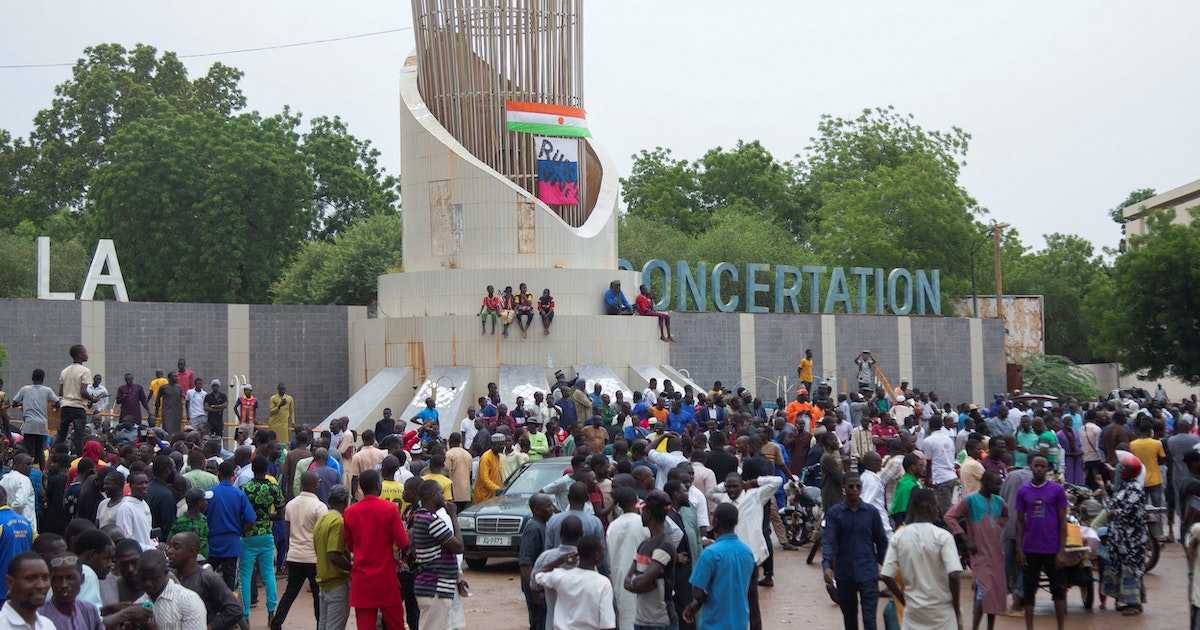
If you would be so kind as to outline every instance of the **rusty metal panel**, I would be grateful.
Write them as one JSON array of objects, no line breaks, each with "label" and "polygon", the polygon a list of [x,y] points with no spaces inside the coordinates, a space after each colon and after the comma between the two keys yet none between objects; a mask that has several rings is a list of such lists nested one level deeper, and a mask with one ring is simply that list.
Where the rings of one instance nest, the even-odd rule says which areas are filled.
[{"label": "rusty metal panel", "polygon": [[451,188],[449,179],[429,182],[431,245],[433,256],[456,256],[463,251],[462,205],[451,203]]},{"label": "rusty metal panel", "polygon": [[[1044,295],[1004,295],[1004,307],[1006,358],[1008,363],[1018,363],[1021,357],[1031,354],[1045,354]],[[996,297],[980,295],[978,299],[978,315],[982,318],[996,318]],[[968,296],[960,300],[957,310],[960,316],[972,316],[972,298]]]},{"label": "rusty metal panel", "polygon": [[521,202],[518,207],[518,253],[523,254],[529,254],[536,253],[535,207],[533,203],[527,200]]}]

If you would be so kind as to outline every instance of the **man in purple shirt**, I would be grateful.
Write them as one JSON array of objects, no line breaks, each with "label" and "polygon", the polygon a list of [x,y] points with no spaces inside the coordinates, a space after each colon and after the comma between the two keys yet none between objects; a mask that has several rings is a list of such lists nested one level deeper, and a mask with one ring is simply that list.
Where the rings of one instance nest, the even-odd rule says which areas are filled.
[{"label": "man in purple shirt", "polygon": [[1017,522],[1016,529],[1017,546],[1015,561],[1018,568],[1024,569],[1024,596],[1022,600],[1027,629],[1032,630],[1035,598],[1040,575],[1044,572],[1047,576],[1056,614],[1058,630],[1063,630],[1066,610],[1064,579],[1060,563],[1065,552],[1067,498],[1062,486],[1046,478],[1049,467],[1048,458],[1038,453],[1029,455],[1028,464],[1033,474],[1032,480],[1019,488],[1016,499]]},{"label": "man in purple shirt", "polygon": [[127,372],[124,376],[124,384],[117,389],[116,403],[120,406],[120,415],[118,419],[129,417],[133,419],[135,425],[140,424],[143,418],[139,406],[149,414],[150,410],[148,403],[149,397],[141,385],[134,383],[133,375]]}]

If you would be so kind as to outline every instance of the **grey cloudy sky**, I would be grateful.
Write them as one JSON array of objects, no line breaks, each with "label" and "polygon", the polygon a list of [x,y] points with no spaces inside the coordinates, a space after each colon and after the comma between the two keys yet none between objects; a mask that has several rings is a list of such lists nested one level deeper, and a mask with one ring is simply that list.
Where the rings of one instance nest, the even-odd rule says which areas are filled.
[{"label": "grey cloudy sky", "polygon": [[[1200,133],[1200,65],[1191,31],[1200,16],[1199,6],[1189,1],[1123,2],[729,2],[661,0],[593,0],[585,5],[586,104],[590,126],[597,141],[627,175],[635,152],[657,146],[671,148],[678,157],[694,159],[710,148],[757,138],[781,160],[802,152],[823,113],[852,118],[864,108],[893,105],[930,130],[959,126],[974,136],[961,183],[998,220],[1013,223],[1029,246],[1042,246],[1041,234],[1056,232],[1079,233],[1098,245],[1116,245],[1120,230],[1104,214],[1133,188],[1152,187],[1162,192],[1200,177],[1193,148]],[[411,7],[404,1],[176,3],[118,0],[103,2],[9,2],[0,25],[0,65],[73,62],[86,46],[103,42],[144,43],[185,55],[330,38],[411,26]],[[389,172],[400,172],[397,71],[413,45],[410,31],[337,43],[185,60],[194,77],[216,60],[242,69],[249,107],[270,114],[287,104],[306,115],[341,115],[354,133],[375,143]],[[49,106],[54,86],[70,77],[70,67],[0,70],[0,127],[24,137],[37,110]]]}]

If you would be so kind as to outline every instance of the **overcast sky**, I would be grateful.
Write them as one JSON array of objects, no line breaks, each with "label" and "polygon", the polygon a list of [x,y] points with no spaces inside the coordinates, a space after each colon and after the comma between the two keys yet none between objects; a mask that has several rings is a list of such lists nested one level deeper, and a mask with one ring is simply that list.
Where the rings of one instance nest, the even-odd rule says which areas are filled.
[{"label": "overcast sky", "polygon": [[[822,113],[853,118],[864,108],[893,105],[929,130],[959,126],[973,136],[961,183],[996,219],[1014,224],[1028,246],[1041,247],[1043,233],[1079,233],[1099,246],[1117,244],[1120,229],[1104,213],[1136,188],[1151,187],[1161,192],[1200,178],[1195,149],[1200,132],[1200,69],[1192,29],[1200,17],[1200,6],[1185,0],[1147,2],[729,2],[662,0],[592,0],[585,7],[586,110],[594,136],[625,176],[637,151],[661,145],[690,160],[713,147],[757,138],[779,159],[790,159],[807,146]],[[114,0],[103,2],[9,2],[0,25],[0,65],[75,62],[86,46],[104,42],[143,43],[185,55],[326,39],[412,26],[410,5],[404,1],[167,3]],[[193,77],[217,60],[242,69],[249,107],[271,115],[287,103],[306,116],[340,115],[354,134],[374,142],[389,173],[400,172],[397,71],[412,47],[412,30],[342,42],[185,60]],[[50,105],[54,86],[70,77],[70,67],[0,70],[0,127],[25,137],[35,112]]]}]

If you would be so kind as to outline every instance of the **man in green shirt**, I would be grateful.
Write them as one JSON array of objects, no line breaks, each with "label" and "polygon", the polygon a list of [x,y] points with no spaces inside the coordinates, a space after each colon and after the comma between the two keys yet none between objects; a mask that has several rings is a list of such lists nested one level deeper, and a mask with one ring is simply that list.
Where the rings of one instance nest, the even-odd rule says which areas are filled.
[{"label": "man in green shirt", "polygon": [[1014,466],[1017,468],[1026,468],[1028,455],[1036,452],[1036,450],[1039,434],[1033,430],[1032,422],[1029,417],[1023,415],[1020,420],[1020,424],[1016,433],[1017,448],[1014,452]]},{"label": "man in green shirt", "polygon": [[277,596],[274,563],[274,538],[272,534],[272,521],[282,520],[285,501],[280,487],[267,478],[270,462],[266,456],[259,455],[251,462],[253,478],[241,486],[242,491],[247,495],[257,518],[242,537],[242,551],[239,568],[244,620],[249,620],[251,603],[252,577],[256,562],[265,588],[269,626],[272,622],[277,604]]},{"label": "man in green shirt", "polygon": [[186,492],[185,499],[188,507],[185,513],[177,518],[170,529],[168,538],[172,538],[177,534],[185,532],[192,532],[196,534],[199,540],[199,552],[206,560],[209,556],[209,548],[208,544],[209,528],[205,512],[208,504],[208,499],[214,496],[212,492],[194,486]]},{"label": "man in green shirt", "polygon": [[897,528],[905,523],[910,498],[913,490],[920,487],[919,477],[923,472],[920,457],[914,453],[910,453],[904,456],[903,465],[906,473],[898,480],[894,494],[890,513],[892,518],[893,526]]},{"label": "man in green shirt", "polygon": [[526,425],[530,447],[528,452],[530,461],[542,460],[549,450],[549,446],[546,434],[541,431],[540,419],[534,416],[527,419]]},{"label": "man in green shirt", "polygon": [[314,528],[314,547],[316,554],[317,583],[320,588],[320,599],[318,628],[343,628],[347,624],[350,611],[348,601],[351,561],[345,542],[343,513],[349,501],[349,493],[345,486],[338,485],[329,490],[329,511],[318,520]]},{"label": "man in green shirt", "polygon": [[1059,446],[1057,435],[1048,429],[1043,418],[1039,417],[1035,417],[1032,422],[1032,432],[1037,436],[1035,441],[1034,450],[1046,455],[1052,471],[1055,469],[1056,460]]}]

